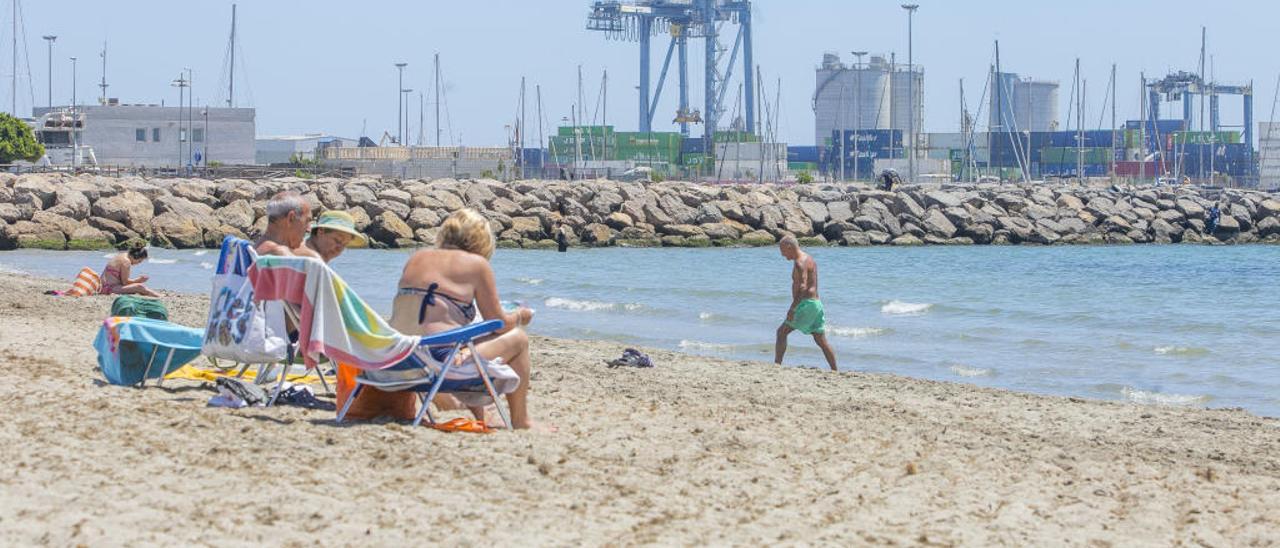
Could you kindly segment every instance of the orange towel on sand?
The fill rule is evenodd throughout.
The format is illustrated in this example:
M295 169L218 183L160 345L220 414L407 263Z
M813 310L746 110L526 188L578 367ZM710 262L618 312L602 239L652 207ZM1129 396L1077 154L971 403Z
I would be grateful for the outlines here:
M62 294L66 296L75 296L80 297L98 294L101 289L101 281L99 276L92 268L84 267L79 273L71 289Z
M417 398L414 392L387 392L365 385L345 417L358 420L368 420L385 416L399 420L413 420L417 412ZM341 409L356 386L355 379L360 369L339 362L336 395L336 406Z

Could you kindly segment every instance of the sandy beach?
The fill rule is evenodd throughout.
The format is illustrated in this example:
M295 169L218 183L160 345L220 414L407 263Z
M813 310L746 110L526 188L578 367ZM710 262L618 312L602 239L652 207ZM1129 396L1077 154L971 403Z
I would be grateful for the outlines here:
M186 380L144 390L106 386L96 368L91 342L111 297L72 299L41 295L66 283L0 273L0 398L6 403L0 441L0 545L243 545L383 545L436 540L451 544L624 545L642 544L1201 545L1276 545L1280 537L1280 421L1240 411L1148 406L1024 394L884 375L822 372L651 351L656 369L607 369L601 361L621 352L617 344L535 338L532 410L560 430L555 433L452 434L387 422L335 425L333 413L291 408L207 409L210 387ZM192 327L204 323L206 296L169 296L170 319Z

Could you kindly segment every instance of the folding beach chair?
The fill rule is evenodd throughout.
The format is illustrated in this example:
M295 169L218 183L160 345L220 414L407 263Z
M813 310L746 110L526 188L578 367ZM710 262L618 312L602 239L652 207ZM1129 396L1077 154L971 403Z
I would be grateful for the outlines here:
M100 369L107 381L115 385L134 385L144 387L147 379L157 379L157 385L162 385L164 376L180 368L200 356L204 331L163 321L136 317L107 317L94 340Z
M247 276L249 270L258 258L252 242L229 236L223 240L214 276L210 305L210 314L206 329L203 352L216 366L219 358L239 366L236 378L242 378L250 367L258 365L255 383L267 383L274 366L279 365L280 369L274 393L266 405L272 405L283 388L290 366L294 363L297 352L286 331L284 318L290 311L289 307L277 302L273 307L256 305ZM333 393L321 371L317 367L316 372L326 393Z
M410 391L418 394L422 407L415 417L414 425L420 424L424 415L434 424L428 408L438 393L455 394L472 403L494 403L506 427L512 428L509 416L498 395L514 390L521 380L509 367L484 360L475 347L475 339L503 328L501 320L492 320L425 337L403 335L394 330L323 262L307 257L260 257L249 272L256 298L263 301L278 300L297 306L301 310L299 341L299 351L310 366L321 355L363 370L356 377L356 386L336 417L340 423L365 385L387 391ZM455 365L462 348L469 349L469 359ZM446 348L434 357L431 348Z

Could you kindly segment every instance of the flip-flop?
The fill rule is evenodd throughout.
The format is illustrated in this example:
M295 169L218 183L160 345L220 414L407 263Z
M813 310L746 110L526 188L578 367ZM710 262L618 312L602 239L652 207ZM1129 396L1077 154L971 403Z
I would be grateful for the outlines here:
M443 423L433 425L434 429L447 432L458 432L479 433L481 434L493 432L493 429L483 422L478 420L459 417Z

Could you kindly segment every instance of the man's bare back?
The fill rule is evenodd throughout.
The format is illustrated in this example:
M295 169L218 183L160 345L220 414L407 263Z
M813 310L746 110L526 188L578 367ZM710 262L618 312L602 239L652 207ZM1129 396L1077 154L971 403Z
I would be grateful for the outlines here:
M816 261L807 253L799 251L794 263L792 276L793 280L793 301L797 303L805 299L819 299L818 290L818 274Z

